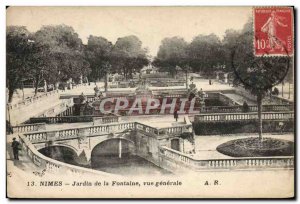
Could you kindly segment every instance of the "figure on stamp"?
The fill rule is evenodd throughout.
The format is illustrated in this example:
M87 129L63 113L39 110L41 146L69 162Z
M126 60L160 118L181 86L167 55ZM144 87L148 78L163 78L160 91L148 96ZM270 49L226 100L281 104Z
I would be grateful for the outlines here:
M270 47L271 51L274 51L274 49L281 49L283 52L284 46L283 40L280 39L277 34L277 27L279 26L283 27L287 27L287 25L280 21L284 19L284 17L277 16L275 11L272 11L270 16L265 24L262 26L261 31L265 33L267 33Z

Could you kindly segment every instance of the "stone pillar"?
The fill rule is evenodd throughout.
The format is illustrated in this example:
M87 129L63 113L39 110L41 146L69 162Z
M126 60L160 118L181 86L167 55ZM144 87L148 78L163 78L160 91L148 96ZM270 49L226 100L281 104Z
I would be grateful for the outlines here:
M59 88L59 84L61 83L57 82L55 84L55 89L58 90Z
M78 139L78 149L90 149L90 147L89 140L87 136L89 135L89 129L79 129L78 136L79 136Z
M224 73L224 83L228 83L228 73Z
M122 140L120 138L119 143L119 158L122 158Z
M82 165L90 165L91 161L90 162L91 156L91 152L85 149L84 148L80 154L79 154L77 159L76 162Z
M219 80L219 73L216 73L216 80Z
M44 81L44 91L46 94L47 90L47 83L45 79Z
M83 82L83 78L81 74L79 83L82 84Z

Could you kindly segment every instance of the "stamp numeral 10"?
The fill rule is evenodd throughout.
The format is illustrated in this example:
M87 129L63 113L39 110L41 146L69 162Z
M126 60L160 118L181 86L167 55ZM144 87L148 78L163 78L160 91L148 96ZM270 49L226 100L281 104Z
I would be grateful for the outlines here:
M257 41L256 39L256 44L257 44L256 48L259 49L265 49L267 46L268 41L267 41L263 39L258 39Z

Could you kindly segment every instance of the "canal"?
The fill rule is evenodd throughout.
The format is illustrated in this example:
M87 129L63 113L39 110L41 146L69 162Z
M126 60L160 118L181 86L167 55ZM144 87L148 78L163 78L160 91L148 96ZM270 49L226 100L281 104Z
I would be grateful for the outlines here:
M165 170L142 158L133 154L127 152L123 154L121 158L116 154L97 154L92 156L90 164L86 165L81 164L82 158L78 157L76 153L72 149L62 146L54 146L50 147L46 147L38 151L46 156L59 161L70 164L87 168L91 168L96 170L103 171L109 173L127 176L133 176L138 175L136 176L147 175L151 176L158 175L167 175L172 173Z

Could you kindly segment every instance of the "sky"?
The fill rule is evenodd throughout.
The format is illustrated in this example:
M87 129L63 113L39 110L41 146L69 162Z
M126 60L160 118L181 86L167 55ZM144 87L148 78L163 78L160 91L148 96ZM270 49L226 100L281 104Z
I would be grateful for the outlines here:
M158 50L162 39L166 37L180 36L189 42L196 36L200 34L207 35L213 33L222 39L227 29L241 29L252 14L252 7L11 7L7 9L7 25L13 25L26 26L29 31L34 32L38 30L44 25L56 25L63 24L72 26L82 40L86 45L89 35L100 36L104 37L113 43L120 37L131 35L135 35L143 42L143 47L147 47L150 55L156 56Z

